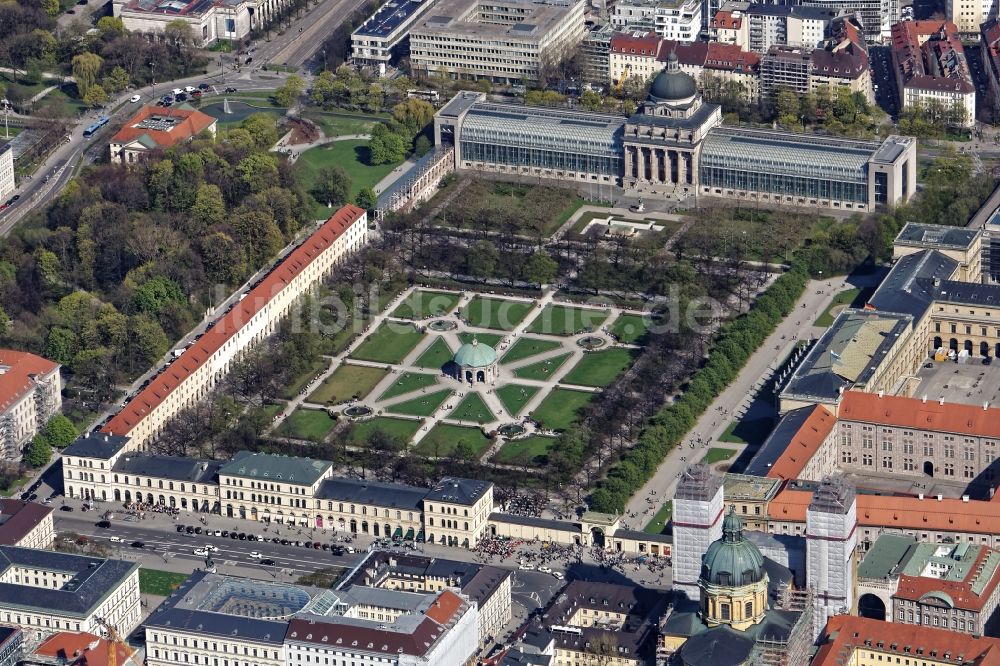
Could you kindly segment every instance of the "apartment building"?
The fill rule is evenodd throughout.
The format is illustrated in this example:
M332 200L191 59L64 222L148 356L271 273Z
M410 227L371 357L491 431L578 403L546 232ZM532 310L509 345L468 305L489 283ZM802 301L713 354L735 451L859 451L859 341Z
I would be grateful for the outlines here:
M996 18L992 18L982 24L980 38L980 50L982 57L983 70L986 76L989 106L996 114L1000 109L1000 23Z
M982 26L990 20L997 18L997 4L992 0L946 0L945 5L946 18L955 25L959 33L965 36L979 36Z
M61 409L61 385L59 364L30 353L0 348L0 445L4 459L10 463L16 463L21 460L24 446L44 426L47 421ZM9 149L0 154L0 179L2 179L3 155L10 153Z
M950 20L942 21L929 20L925 21L903 21L891 26L893 68L902 109L920 106L927 112L953 119L959 126L968 127L974 125L976 88L973 83L958 29Z
M297 300L367 242L367 213L362 209L349 204L337 211L254 285L179 356L162 368L146 387L127 400L125 406L102 427L103 433L128 437L128 446L133 449L142 449L159 434L170 418L205 397L228 372L231 365L244 351L273 333L280 320L288 314Z
M410 61L412 71L416 74L454 79L485 79L500 84L519 84L525 81L538 81L543 66L556 63L568 55L583 39L586 33L584 18L585 1L581 0L504 0L487 5L469 0L438 0L432 15L417 23L410 33Z
M129 438L98 432L87 432L63 450L62 461L64 493L67 497L87 500L108 501L114 497L113 467L126 450Z
M839 9L797 5L777 5L732 1L725 4L713 15L709 32L721 42L735 44L740 47L761 54L767 53L772 46L789 46L810 49L820 46L834 21L847 15Z
M306 458L240 451L218 469L219 499L223 515L230 517L304 525L312 524L315 497L323 480L332 477L333 467L331 462Z
M29 636L40 638L57 631L102 633L98 618L116 627L121 634L127 635L138 626L141 616L137 563L11 546L0 546L0 608L0 622L22 627Z
M0 545L16 546L21 548L40 549L50 548L54 542L53 509L46 505L7 498L9 499L0 499Z
M833 99L842 94L860 93L870 102L875 101L867 53L864 48L849 41L844 41L826 48L811 49L773 45L762 57L760 67L760 83L762 95L771 98L781 90L788 90L800 94L825 92Z
M812 67L812 50L799 47L776 45L772 45L761 59L760 73L762 94L767 98L773 99L780 91L785 90L801 95L809 92Z
M654 32L662 38L688 42L696 40L702 29L703 19L703 3L696 0L623 0L614 4L610 11L609 22L615 29L624 32Z
M13 151L11 142L6 141L0 144L0 198L5 200L14 193L16 188Z
M485 648L501 635L512 618L511 582L514 576L511 571L491 566L465 562L374 550L353 571L353 575L341 582L337 589L360 586L420 593L437 593L450 588L456 588L477 607L479 619L478 629L480 646Z
M946 629L974 636L994 635L1000 618L996 613L1000 597L1000 552L985 546L966 543L922 543L907 535L884 534L878 538L865 555L858 568L857 580L859 607L865 616L897 623Z

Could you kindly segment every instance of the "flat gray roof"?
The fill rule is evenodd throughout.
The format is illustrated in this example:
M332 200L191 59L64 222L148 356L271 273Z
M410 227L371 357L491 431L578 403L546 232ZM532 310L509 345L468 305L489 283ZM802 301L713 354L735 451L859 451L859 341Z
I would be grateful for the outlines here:
M896 237L894 243L903 243L907 245L919 246L931 248L945 248L965 250L971 246L980 232L978 229L929 224L911 223L906 224Z

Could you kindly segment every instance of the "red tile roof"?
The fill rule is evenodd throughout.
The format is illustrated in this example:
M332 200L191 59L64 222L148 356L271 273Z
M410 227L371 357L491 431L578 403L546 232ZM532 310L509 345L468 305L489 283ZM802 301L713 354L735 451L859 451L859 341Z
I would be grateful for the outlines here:
M759 54L743 50L735 44L724 44L710 41L707 45L707 52L704 64L704 68L748 73L754 71L759 67L761 59Z
M709 50L708 44L703 42L681 42L674 40L662 40L657 59L663 62L666 62L671 52L675 53L680 65L684 65L702 67L705 65Z
M320 227L278 264L229 311L208 328L203 335L157 375L148 386L135 396L102 428L102 432L127 436L133 428L165 400L170 393L204 364L240 330L317 257L334 243L348 228L365 214L364 209L348 204L337 211Z
M913 601L919 601L926 595L936 592L946 593L951 599L955 607L963 610L978 611L982 610L986 602L990 598L1000 581L1000 569L994 569L992 578L985 584L980 594L976 594L973 589L973 584L985 559L992 551L984 546L963 581L942 580L935 577L900 575L897 590L893 596Z
M616 53L640 55L644 55L650 57L655 57L658 51L661 39L655 32L643 33L615 33L612 37L610 43L611 52Z
M216 119L195 109L175 108L153 105L146 105L111 138L111 143L122 144L129 144L144 135L148 135L160 148L168 147L193 137L216 123ZM168 131L138 127L136 125L154 115L183 119L179 124L175 125Z
M35 650L35 654L39 656L65 660L66 663L72 662L75 666L108 666L109 660L110 642L93 634L84 632L79 633L59 632L49 637ZM118 666L136 666L137 662L133 658L133 650L126 645L115 645ZM71 661L75 656L77 661Z
M0 529L0 545L15 545L31 532L45 517L52 513L53 509L45 505L12 499L0 499Z
M720 10L721 11L717 11L712 21L711 28L716 29L727 29L731 30L735 29L739 29L742 23L742 17L734 16L732 12Z
M856 649L875 651L898 657L958 664L974 664L978 666L1000 666L1000 639L985 637L976 637L943 629L889 622L847 615L837 615L829 619L821 640L825 641L811 663L811 666L837 666L853 661L851 657Z
M891 36L894 67L898 68L904 87L965 93L971 93L975 91L958 31L951 21L930 20L926 21L902 21L891 26Z
M1000 438L1000 408L985 408L974 405L947 402L942 405L939 401L897 396L884 396L856 391L844 392L838 412L840 420L857 421L874 424L992 438Z
M30 353L6 349L0 349L0 368L6 368L0 371L0 412L5 411L12 405L33 389L32 377L46 375L58 368L58 364Z
M795 434L783 453L768 471L768 478L791 479L798 478L809 461L832 431L837 422L836 417L822 405L816 405Z
M451 591L443 590L431 606L426 612L426 616L429 617L440 625L446 625L451 621L463 604L463 600Z

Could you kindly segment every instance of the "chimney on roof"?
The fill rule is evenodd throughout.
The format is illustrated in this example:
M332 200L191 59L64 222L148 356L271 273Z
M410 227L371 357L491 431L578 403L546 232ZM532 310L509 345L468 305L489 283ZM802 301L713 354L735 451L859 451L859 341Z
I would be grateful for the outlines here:
M108 441L108 437L106 433L104 436L104 441Z
M923 493L919 493L918 495L918 499L919 501L923 501L924 499L924 495Z
M878 395L878 396L881 400L882 397L884 397L884 390L879 390Z
M939 398L939 405L941 405L943 406L945 401L943 396Z
M922 403L925 404L926 404L927 400L927 398L926 394L922 396Z
M962 502L967 503L970 501L970 496L966 494L967 495L962 495Z
M942 501L943 497L943 495L939 493L939 494L936 495L937 501Z
M986 411L987 411L989 406L989 402L987 401L986 400L983 404L983 410Z

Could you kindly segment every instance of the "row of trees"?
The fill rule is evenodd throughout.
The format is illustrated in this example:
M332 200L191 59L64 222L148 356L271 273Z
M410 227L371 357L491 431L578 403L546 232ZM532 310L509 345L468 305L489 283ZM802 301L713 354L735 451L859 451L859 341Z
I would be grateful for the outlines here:
M796 265L782 275L756 302L752 310L722 328L704 366L695 372L679 397L650 419L635 446L625 453L590 496L590 507L597 511L621 513L628 501L654 474L665 456L682 441L700 416L737 375L750 357L782 319L789 313L808 282L809 275L805 268Z

